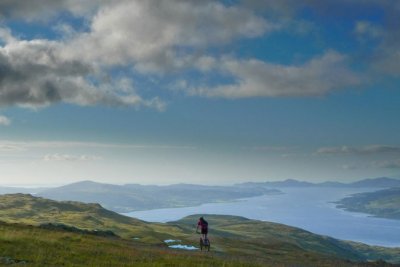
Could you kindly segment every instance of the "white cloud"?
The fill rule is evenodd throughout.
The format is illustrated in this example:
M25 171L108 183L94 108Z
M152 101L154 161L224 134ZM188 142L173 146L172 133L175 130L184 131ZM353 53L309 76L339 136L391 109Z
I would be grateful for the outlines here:
M347 68L345 56L336 52L328 51L324 55L315 58L302 65L296 66L291 66L275 64L270 64L256 59L244 60L239 60L231 58L223 58L216 65L217 70L233 78L234 83L212 87L200 87L188 88L187 90L190 95L197 95L209 97L235 98L258 97L299 96L314 96L323 95L333 90L355 85L359 84L360 80L358 76Z
M63 11L67 11L73 14L78 15L82 15L86 14L95 10L101 5L105 3L110 3L112 0L93 0L89 1L73 0L46 0L24 1L6 0L2 0L0 3L0 18L15 18L27 20L44 20L53 16Z
M78 155L60 154L56 153L54 154L49 154L45 155L42 159L45 161L92 161L101 159L101 157L89 155Z
M18 141L0 140L0 151L26 151L30 149L46 149L69 148L105 148L109 149L113 148L126 149L164 149L166 150L171 149L175 149L192 150L197 149L197 147L191 146L183 146L163 144L154 145L144 144L129 144L107 143L85 142L63 141Z
M82 34L73 40L65 49L65 54L75 58L79 57L91 62L95 61L110 65L116 65L133 64L136 69L146 72L163 72L182 67L191 62L194 54L197 52L191 49L204 49L210 46L227 43L235 39L244 37L249 38L260 36L267 32L276 30L278 26L268 22L247 9L235 6L226 6L216 1L182 1L178 0L162 1L151 1L121 1L102 7L91 22L90 31Z
M390 160L375 162L372 163L372 166L377 168L392 169L400 169L400 159L396 159L394 160Z
M382 36L383 34L383 29L380 27L371 23L372 22L366 21L357 21L355 25L355 30L354 30L357 35L364 37L364 36L373 38L377 38Z
M1 115L0 116L0 126L6 126L10 125L11 121L10 119L5 116Z
M347 170L374 169L400 169L400 159L388 159L386 160L373 161L371 162L360 164L362 163L356 164L346 164L342 166L342 168Z
M37 39L26 41L15 38L8 29L0 29L0 38L5 44L0 47L0 64L2 68L0 75L0 106L40 107L59 102L65 102L79 105L146 106L161 110L165 109L166 103L157 96L144 100L132 86L110 79L109 70L117 66L130 66L142 72L165 72L188 67L194 67L204 71L210 69L216 60L211 57L199 54L195 51L206 49L211 46L228 43L238 38L249 38L256 37L277 29L277 25L270 23L250 10L239 6L226 6L216 1L182 1L178 0L162 1L98 1L91 5L84 6L80 9L77 0L59 1L56 5L53 1L41 0L44 4L48 4L49 13L56 12L64 9L73 12L98 8L97 14L91 17L88 32L73 32L67 27L66 38L56 41ZM24 14L29 17L48 11L28 4L5 1L0 4L3 9L3 15L18 16Z
M1 41L7 43L11 43L17 41L17 40L12 34L10 30L6 28L1 28L0 26L0 43L1 45Z
M295 147L279 146L253 146L251 147L244 147L244 149L247 149L255 151L273 152L287 152L292 151L296 149Z
M121 81L112 79L109 73L114 67L127 67L142 75L143 79L151 79L152 75L191 70L196 70L203 74L213 71L213 74L230 78L233 82L213 85L180 79L179 90L193 96L199 96L234 99L252 97L295 97L324 95L332 91L361 84L361 78L349 69L347 56L333 51L329 51L302 64L291 65L273 64L255 58L239 59L232 56L217 56L210 54L210 49L224 46L242 38L255 38L296 24L284 14L294 14L305 5L292 0L278 2L270 1L250 1L236 4L226 5L218 1L183 1L179 0L159 1L120 0L114 1L102 0L80 5L80 1L74 0L51 1L47 0L39 0L43 5L35 6L29 2L7 1L0 3L1 14L5 17L22 16L32 17L66 10L78 15L87 15L88 29L84 32L76 32L66 24L58 26L65 35L63 39L57 41L41 40L22 41L16 39L8 29L0 29L0 37L6 44L0 47L0 65L2 69L0 76L0 106L18 105L25 107L38 107L60 102L65 102L80 105L143 106L164 110L167 104L157 96L147 99L141 97L141 88L134 88L126 77ZM359 21L355 30L360 34L377 34L376 28L368 22ZM307 5L322 13L325 6L316 1L307 1ZM339 1L334 8L347 6L345 1ZM273 16L265 10L276 10L280 16ZM369 1L368 4L378 5L378 1Z
M400 146L384 145L367 145L369 146L357 147L346 146L336 147L323 147L318 149L317 152L319 154L358 154L362 155L375 154L398 153L400 153Z
M355 170L359 169L359 166L356 164L343 164L341 167L342 169L347 170Z

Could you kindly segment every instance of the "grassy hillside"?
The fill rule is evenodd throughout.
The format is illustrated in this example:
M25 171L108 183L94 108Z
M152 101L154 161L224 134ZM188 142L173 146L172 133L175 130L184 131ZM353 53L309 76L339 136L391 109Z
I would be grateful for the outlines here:
M85 204L77 202L59 202L21 194L0 196L0 220L8 222L0 224L0 262L25 261L34 266L58 266L62 263L71 266L193 266L264 266L314 266L352 266L357 262L363 262L382 258L394 262L400 262L400 249L392 249L372 247L356 243L345 242L313 234L303 230L279 224L250 220L240 217L215 215L206 217L210 224L210 237L212 244L212 251L208 253L198 251L188 252L170 249L163 241L167 239L181 240L181 244L198 246L198 236L194 233L198 215L190 216L178 221L165 224L149 223L126 217L104 209L97 204ZM109 234L111 230L115 235Z
M154 223L150 224L137 219L127 217L103 208L98 204L87 204L79 202L65 201L60 202L24 194L10 194L8 195L0 195L0 220L11 223L16 222L31 225L39 225L49 223L71 225L83 229L94 229L114 232L115 234L124 238L131 238L140 235L148 242L153 243L158 243L165 239L184 235L178 228L169 226L165 224L160 224Z
M400 219L400 187L396 188L392 188L373 192L361 193L353 195L349 197L343 199L338 202L338 208L343 208L350 211L361 212L371 214L379 217L396 219Z
M361 243L343 241L325 236L317 235L301 229L280 224L247 219L242 217L232 216L210 215L205 215L210 226L212 235L216 240L217 245L223 244L223 246L217 248L230 253L239 254L246 250L251 251L251 254L269 261L281 257L285 258L287 262L292 261L312 262L313 257L321 258L321 255L355 261L362 261L384 259L393 262L400 263L400 248L395 249L369 246ZM193 228L193 223L198 217L198 215L193 215L168 224L176 225L188 231Z
M79 266L92 267L111 266L180 266L184 267L191 266L261 266L254 263L247 263L242 259L235 258L231 259L211 253L206 253L176 251L169 249L165 246L155 246L119 238L110 238L94 236L59 230L49 230L25 225L0 223L0 265L11 265L36 266L40 267L47 266Z

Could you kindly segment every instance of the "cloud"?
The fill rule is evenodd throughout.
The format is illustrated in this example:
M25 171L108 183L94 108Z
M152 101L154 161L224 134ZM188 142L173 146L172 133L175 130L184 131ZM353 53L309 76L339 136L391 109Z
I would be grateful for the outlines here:
M383 29L380 27L368 21L357 21L355 25L355 29L354 30L356 34L362 37L377 38L381 37L383 34Z
M129 144L107 143L85 142L63 141L16 141L0 140L0 151L26 151L30 149L47 149L70 148L102 148L111 149L115 148L120 149L164 149L166 150L171 149L175 149L192 150L197 149L197 147L191 146L178 146L174 145L162 144L157 145L141 144Z
M143 73L160 73L193 67L193 62L198 62L197 66L202 70L207 70L213 62L212 57L201 56L195 51L228 43L238 38L253 38L277 29L277 25L270 23L250 10L237 6L226 6L216 1L182 1L178 0L164 1L96 1L91 5L80 6L80 1L71 0L59 1L40 0L43 5L12 1L3 1L0 5L3 17L24 16L30 18L42 13L48 14L62 10L77 12L93 9L97 10L94 16L88 17L89 25L88 31L72 33L70 29L63 39L54 41L43 39L19 40L13 36L9 29L0 28L0 39L5 44L0 49L0 106L41 107L56 103L63 102L85 106L96 105L148 107L164 110L167 104L157 96L149 99L143 99L132 85L128 90L122 90L119 81L114 81L110 72L113 68L123 66L132 68Z
M76 161L92 161L101 159L101 157L88 155L77 155L61 154L55 153L57 154L51 154L45 155L42 159L45 161L71 161L75 162Z
M17 152L24 151L24 148L18 145L3 143L4 144L0 144L0 152Z
M365 81L350 69L349 56L330 50L302 64L287 65L271 63L255 58L237 58L233 55L216 55L213 50L225 48L239 39L256 38L300 24L309 25L301 28L312 29L308 21L301 21L298 16L305 7L310 8L320 15L331 9L334 16L352 6L358 5L388 7L378 1L333 1L323 2L311 0L300 3L294 0L274 1L241 1L229 4L211 0L199 1L170 0L166 1L112 0L99 0L86 3L76 0L37 0L34 5L29 1L15 1L7 0L0 3L0 16L33 19L51 16L64 10L79 16L85 16L87 26L83 32L76 32L68 24L58 24L64 37L56 41L38 39L25 41L16 39L8 29L0 29L0 38L5 44L0 47L0 106L40 107L62 102L86 106L95 105L149 107L164 111L167 103L157 96L144 99L140 88L134 87L135 81L130 81L128 88L114 76L113 70L122 67L129 70L126 76L146 80L172 73L181 74L179 80L184 81L186 72L197 71L201 77L210 73L227 82L219 84L195 81L180 83L180 90L191 96L234 99L254 97L297 97L325 95L333 91L358 85ZM388 43L397 47L394 36L394 41L381 41L387 49L375 54L376 67L395 68L400 60L391 60L397 55L395 50L388 48ZM357 34L386 40L390 37L380 26L364 20L359 20L354 27ZM392 50L392 57L382 54ZM393 26L389 32L395 31Z
M83 33L76 37L65 49L64 53L73 57L79 57L91 62L95 61L110 65L122 65L131 64L138 70L142 72L162 72L181 69L190 65L198 50L203 50L215 45L226 44L238 38L253 38L275 30L278 26L267 21L250 10L235 6L226 6L216 1L182 1L178 0L162 1L149 0L151 1L118 1L112 5L104 5L91 20L90 29L87 33Z
M359 165L355 164L343 164L341 167L342 169L347 170L355 170L360 169Z
M345 87L356 85L360 83L360 78L353 72L348 69L346 65L346 56L333 51L328 51L324 55L315 58L302 65L296 66L291 66L275 64L270 64L256 59L244 60L240 60L229 58L223 58L218 63L216 68L221 72L226 74L234 79L234 83L212 87L196 87L187 89L188 94L210 97L230 98L263 97L271 97L316 96L323 95L331 91Z
M5 38L3 32L3 38L7 41L6 45L0 47L0 106L11 106L16 105L24 107L41 107L56 103L63 102L86 106L101 104L111 106L149 106L162 110L166 105L157 98L146 100L134 92L133 88L127 88L127 83L116 80L105 80L101 78L101 71L97 66L82 61L78 58L70 59L62 57L62 44L56 41L42 40L22 41L9 37Z
M376 161L360 164L362 163L354 164L346 164L342 165L342 168L346 170L356 170L363 169L361 170L370 169L400 169L400 159L391 159L387 160Z
M400 153L400 146L380 145L368 145L370 146L356 147L343 146L339 147L323 147L318 149L317 152L319 154L357 154L362 155L375 154L396 153Z
M400 159L395 159L397 160L389 160L377 162L372 163L373 166L377 168L392 169L400 169Z
M377 0L354 0L350 1L346 0L329 1L307 0L306 5L317 13L323 16L332 16L339 18L346 16L350 18L362 18L363 20L357 21L355 25L355 31L358 36L373 38L377 44L372 48L366 49L363 56L366 60L366 64L370 66L370 72L374 75L378 75L387 74L395 76L400 75L400 22L399 18L400 8L400 2L396 0L389 0L385 1ZM382 20L374 20L368 21L364 19L370 17L371 10L376 10L382 15ZM302 10L300 6L297 11Z
M87 13L92 12L97 9L100 5L111 2L111 0L93 0L89 1L71 0L46 0L24 1L6 0L2 0L0 3L0 18L14 18L28 20L28 21L35 20L44 20L53 16L63 11L67 11L73 14L78 15L82 15Z
M251 147L244 147L244 149L249 150L257 151L272 152L285 152L292 151L296 149L295 147L279 146L253 146Z
M0 116L0 126L6 126L10 125L11 121L10 119L5 116L1 115Z
M342 20L348 18L352 20L356 19L354 27L354 32L363 44L357 53L357 61L359 62L361 57L368 65L370 73L377 76L384 74L388 74L396 76L400 75L400 22L398 18L400 11L400 2L396 0L389 0L385 1L377 0L339 0L331 1L309 0L301 1L291 0L271 1L243 0L240 4L250 9L257 10L269 16L285 17L294 20L298 19L304 10L313 13L317 18ZM366 20L366 18L371 18L371 10L380 14L381 19L376 19ZM373 47L370 47L371 42L365 42L365 38L374 39ZM366 47L362 46L366 44ZM363 48L366 48L363 52Z

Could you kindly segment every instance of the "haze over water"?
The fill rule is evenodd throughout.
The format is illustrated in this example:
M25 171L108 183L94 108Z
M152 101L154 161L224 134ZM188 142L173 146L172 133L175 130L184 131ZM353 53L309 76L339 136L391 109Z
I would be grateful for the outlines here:
M146 221L159 222L164 222L176 220L191 214L219 214L243 216L252 219L275 222L297 227L310 231L317 234L327 235L339 239L357 241L371 245L375 245L393 247L400 247L400 220L395 220L371 217L365 214L346 211L336 208L334 202L350 194L359 192L372 191L368 189L304 188L285 188L281 189L285 194L275 195L268 195L245 199L236 202L204 204L197 207L193 207L147 210L128 213L126 215L138 218Z

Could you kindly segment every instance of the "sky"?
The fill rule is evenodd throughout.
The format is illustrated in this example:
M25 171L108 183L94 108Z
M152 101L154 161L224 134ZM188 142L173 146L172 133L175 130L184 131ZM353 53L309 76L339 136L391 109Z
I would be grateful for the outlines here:
M89 1L67 0L0 0L0 185L58 185L84 180L112 183L170 184L174 183L227 184L251 181L269 181L295 179L316 182L329 180L346 182L381 176L400 177L400 2L395 0L283 0L279 1L235 0L216 1L174 0L95 0Z

